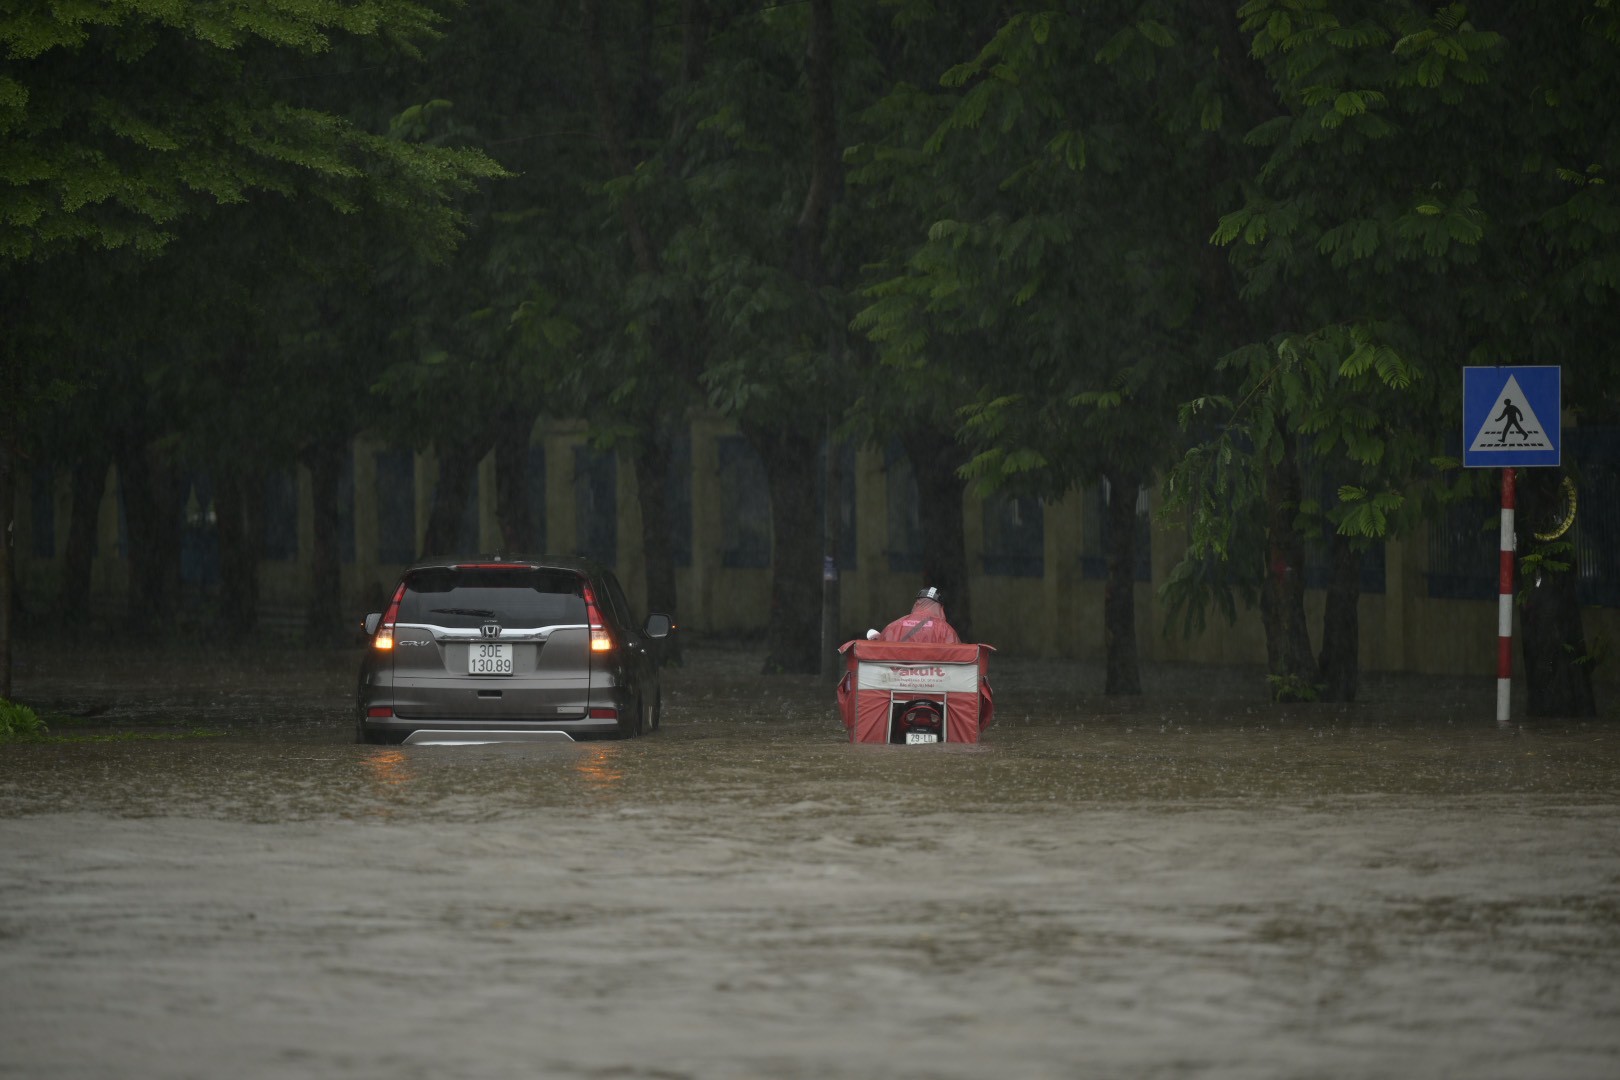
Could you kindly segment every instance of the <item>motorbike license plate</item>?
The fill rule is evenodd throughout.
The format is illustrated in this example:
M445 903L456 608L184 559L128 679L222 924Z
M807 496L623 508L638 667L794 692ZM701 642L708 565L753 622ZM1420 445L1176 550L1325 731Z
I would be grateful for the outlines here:
M513 674L513 662L512 645L508 643L477 643L470 646L469 652L468 671L469 675L484 675L509 676Z
M939 740L937 735L931 732L922 732L912 731L906 733L906 742L909 744L926 744L937 743Z

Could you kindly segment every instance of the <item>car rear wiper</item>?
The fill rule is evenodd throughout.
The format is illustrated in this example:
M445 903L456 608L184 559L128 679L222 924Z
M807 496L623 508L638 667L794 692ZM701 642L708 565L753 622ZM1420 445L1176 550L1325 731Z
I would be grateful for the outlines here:
M461 608L440 608L430 609L431 613L441 613L475 617L494 618L496 613L490 610L482 609Z

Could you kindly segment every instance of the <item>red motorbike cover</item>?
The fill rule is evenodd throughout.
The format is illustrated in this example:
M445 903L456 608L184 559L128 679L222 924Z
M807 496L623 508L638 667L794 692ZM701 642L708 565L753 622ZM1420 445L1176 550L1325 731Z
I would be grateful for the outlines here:
M860 640L846 643L839 651L845 656L846 670L838 685L837 698L842 718L852 742L888 743L892 708L897 703L922 699L944 702L946 742L976 742L993 717L993 698L987 675L988 656L993 647L980 644L938 644Z

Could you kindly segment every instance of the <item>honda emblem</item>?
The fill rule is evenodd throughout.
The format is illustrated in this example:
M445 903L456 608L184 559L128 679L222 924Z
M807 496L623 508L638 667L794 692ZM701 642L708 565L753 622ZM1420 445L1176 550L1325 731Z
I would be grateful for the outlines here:
M490 639L494 639L499 637L501 633L501 627L497 624L492 622L481 625L481 631L483 638Z

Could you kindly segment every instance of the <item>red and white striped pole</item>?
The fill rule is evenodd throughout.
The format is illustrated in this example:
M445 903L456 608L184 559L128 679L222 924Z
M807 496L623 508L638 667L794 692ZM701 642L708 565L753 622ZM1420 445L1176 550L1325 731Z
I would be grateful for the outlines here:
M1512 610L1514 575L1515 535L1514 531L1516 470L1510 467L1502 469L1499 574L1499 589L1497 683L1497 722L1504 725L1510 721L1510 708L1512 659Z

